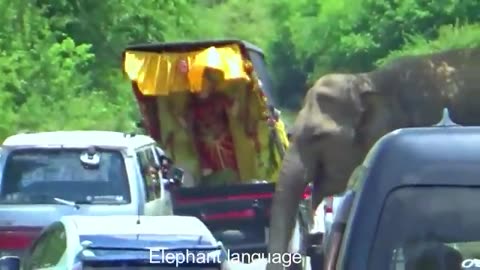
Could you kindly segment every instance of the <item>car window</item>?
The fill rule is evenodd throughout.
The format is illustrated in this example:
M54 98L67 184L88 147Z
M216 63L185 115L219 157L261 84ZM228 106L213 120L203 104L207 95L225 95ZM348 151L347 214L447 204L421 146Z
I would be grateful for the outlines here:
M128 180L122 153L118 151L96 149L96 154L99 159L98 167L91 167L80 160L86 153L86 149L23 149L10 152L7 157L5 165L0 193L0 202L14 204L48 204L55 203L54 197L69 201L99 203L103 202L114 203L130 203L130 197Z
M59 223L55 223L39 236L38 240L35 242L26 258L24 268L26 270L51 267L55 266L60 263L60 261L64 254L66 250L67 243L65 230L63 224Z
M155 169L157 164L157 161L154 155L154 147L148 147L141 150L138 150L136 154L137 156L137 161L142 175L142 179L144 183L145 192L146 196L146 201L148 202L160 198L161 193L160 190L161 186L160 183L161 179L158 179L158 174Z
M381 215L378 229L372 251L369 258L369 269L415 269L421 266L430 265L431 269L441 269L445 267L450 270L461 269L463 261L478 259L480 255L480 216L478 212L477 200L480 195L480 188L447 186L409 186L395 189L388 195Z
M157 157L157 159L161 159L159 158L165 155L165 154L164 150L161 147L157 146L155 148L154 146L154 151Z

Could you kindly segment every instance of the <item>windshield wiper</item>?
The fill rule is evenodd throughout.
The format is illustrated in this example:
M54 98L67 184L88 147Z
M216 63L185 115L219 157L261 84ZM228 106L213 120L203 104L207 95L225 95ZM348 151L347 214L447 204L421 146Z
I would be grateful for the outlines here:
M90 201L71 201L63 199L56 197L54 199L57 203L65 205L68 205L73 207L78 210L79 208L80 210L80 204L92 204L92 202Z

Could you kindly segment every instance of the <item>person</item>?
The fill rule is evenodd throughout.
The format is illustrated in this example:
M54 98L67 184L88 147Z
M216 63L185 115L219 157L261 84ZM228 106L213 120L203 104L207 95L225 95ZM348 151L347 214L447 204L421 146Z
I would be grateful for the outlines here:
M204 84L201 92L193 94L187 106L188 113L185 119L181 119L182 126L190 129L193 136L195 147L200 158L200 165L204 184L208 184L222 180L229 182L234 182L239 180L238 167L235 151L235 147L232 134L229 127L228 112L235 114L238 106L234 99L219 91L218 86L221 82L220 71L212 69L206 69L204 72Z
M463 257L461 253L457 250L442 243L437 243L433 244L427 245L419 248L412 258L407 258L405 269L408 270L443 270L441 269L450 270L462 270L462 265Z

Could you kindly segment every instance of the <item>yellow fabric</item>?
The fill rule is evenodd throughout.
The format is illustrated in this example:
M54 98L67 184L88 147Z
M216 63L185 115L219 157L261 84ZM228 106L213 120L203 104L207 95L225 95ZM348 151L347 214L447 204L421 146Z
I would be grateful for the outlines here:
M189 132L180 125L179 118L184 116L186 109L186 104L188 96L188 92L184 92L182 93L176 93L168 97L157 97L158 111L158 116L160 124L160 132L162 140L161 144L163 149L167 154L169 156L175 159L175 163L192 175L200 175L199 166L199 161Z
M275 131L276 130L279 142L283 148L284 153L289 146L289 142L285 125L281 119L276 123L275 127ZM281 156L279 151L276 151L275 154L276 170L275 168L270 177L271 177L272 181L276 181L278 179L279 175L279 168L280 168L283 157L284 156Z
M195 93L201 91L203 83L202 79L205 68L211 68L221 70L225 80L233 80L237 79L250 80L244 69L244 64L238 44L221 47L213 47L203 50L184 53L166 53L162 54L149 52L126 51L124 62L124 70L130 80L137 82L138 88L143 95L152 96L167 96L175 92L180 92L189 91ZM188 66L188 72L185 73L179 72L179 65L180 61L185 61Z
M160 123L161 145L169 156L173 157L178 166L182 167L197 179L201 176L199 159L194 146L194 139L189 131L184 129L181 125L179 119L186 116L189 95L202 89L203 72L207 67L223 71L224 81L218 89L233 98L237 104L237 114L232 110L228 111L229 124L232 134L241 180L246 182L256 178L273 182L277 180L282 158L278 143L274 142L271 135L272 129L267 122L268 111L266 98L262 93L255 75L251 78L245 73L245 66L252 64L242 58L238 44L219 48L212 47L202 51L183 53L167 53L163 54L127 51L125 56L124 69L130 79L137 82L139 90L143 95L152 96L157 96L158 108L158 119ZM284 124L280 121L275 125L276 138L285 150L288 146L288 141ZM256 151L254 140L247 134L246 130L257 130L256 137L261 147L260 152ZM189 68L188 73L179 71L178 62L182 60L187 61ZM253 81L253 90L249 87Z

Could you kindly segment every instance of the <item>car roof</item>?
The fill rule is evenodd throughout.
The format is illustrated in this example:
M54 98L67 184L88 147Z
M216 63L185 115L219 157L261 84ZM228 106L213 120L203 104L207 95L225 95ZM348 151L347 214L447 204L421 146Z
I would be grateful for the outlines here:
M135 149L155 142L152 138L144 135L132 135L120 132L108 131L93 131L95 130L83 131L78 130L76 131L58 131L31 133L17 134L9 137L3 142L3 146L14 147L31 146L35 146L39 147L44 146L76 146L81 147L96 146L100 146L112 148L131 148Z
M135 44L127 47L124 51L131 50L135 51L156 52L184 52L196 50L206 49L212 46L224 46L233 44L237 44L246 49L254 51L264 56L263 50L253 44L249 42L237 39L216 39L212 40L206 40L170 42L158 43Z
M207 227L198 218L189 216L144 216L128 215L106 216L62 216L61 222L74 224L78 235L133 235L137 234L150 235L195 235L207 237L213 240L213 236ZM139 219L141 224L136 224Z
M411 128L397 130L383 137L372 149L369 156L365 159L364 164L370 171L370 175L365 179L372 185L377 185L383 189L389 190L402 185L419 184L455 184L476 185L480 186L480 182L477 178L459 177L455 179L449 179L442 180L437 177L414 177L413 173L427 166L443 163L442 168L452 170L451 166L457 166L458 162L465 163L477 163L480 171L480 127L458 127L445 127Z
M351 267L354 262L356 266L367 261L370 249L363 249L364 243L374 243L380 217L389 203L388 197L396 191L406 187L415 188L431 187L436 188L442 186L455 187L480 188L480 183L478 175L480 175L480 126L461 126L451 122L449 116L444 114L444 118L436 125L429 127L406 128L393 131L380 138L371 149L362 163L363 173L359 174L361 179L361 184L354 190L357 195L352 207L353 212L348 219L351 229L347 234L344 258L348 258L345 263L348 269L356 269ZM401 202L402 207L411 208L416 206ZM421 189L428 193L430 189Z

